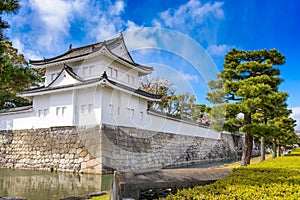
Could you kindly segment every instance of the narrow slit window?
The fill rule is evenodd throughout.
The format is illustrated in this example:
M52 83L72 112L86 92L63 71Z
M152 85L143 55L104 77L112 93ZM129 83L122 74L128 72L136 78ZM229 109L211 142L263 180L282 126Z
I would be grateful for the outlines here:
M63 117L64 116L66 112L66 108L67 109L66 106L62 107L61 113Z
M52 74L50 75L51 77L51 81L52 81L56 78L56 74Z
M114 69L114 77L117 78L118 78L118 70Z
M44 109L44 116L47 116L49 113L49 109Z
M81 108L81 113L84 114L85 114L87 109L87 105L82 105Z
M38 117L42 117L43 113L42 115L42 110L38 110Z
M59 116L60 114L61 107L60 109L60 107L56 107L56 116Z
M113 105L111 104L109 104L110 112L111 115L113 115Z
M88 107L88 113L92 113L94 109L94 105L93 104L89 104Z
M140 118L142 121L143 117L143 112L141 110L140 114Z
M108 67L108 73L107 71L108 75L108 76L112 77L113 73L113 71L111 67Z

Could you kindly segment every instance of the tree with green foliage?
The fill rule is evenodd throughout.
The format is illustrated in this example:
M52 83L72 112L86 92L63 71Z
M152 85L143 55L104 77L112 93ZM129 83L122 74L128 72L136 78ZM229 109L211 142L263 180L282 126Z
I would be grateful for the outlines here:
M273 156L271 157L275 158L277 155L277 150L278 152L278 156L281 156L281 147L285 147L288 145L294 144L298 142L298 137L295 132L294 127L296 126L296 122L293 118L286 116L280 116L282 117L277 117L270 121L270 126L272 127L273 131L272 139L271 141L273 145Z
M0 40L3 40L3 29L9 28L9 25L7 21L3 20L2 16L5 14L16 13L18 10L20 6L19 4L19 0L1 0L0 3Z
M154 109L164 113L176 116L184 119L188 119L203 123L208 123L209 120L207 115L210 111L210 108L203 104L196 104L196 100L195 96L187 92L180 94L176 95L176 90L174 86L167 81L169 80L156 78L157 79L148 79L148 77L144 77L144 78L140 80L140 89L147 92L161 95L162 97L160 102L148 102L148 108Z
M147 92L154 94L158 94L161 95L161 101L159 102L148 102L148 108L149 108L163 112L169 114L173 114L177 111L174 109L175 105L177 102L177 98L175 94L175 87L171 84L167 81L169 80L156 78L157 79L150 79L147 77L143 77L145 78L140 79L140 89Z
M29 68L27 63L22 54L19 54L17 49L13 47L11 42L5 39L4 40L3 29L9 28L9 24L0 17L0 109L27 105L31 104L27 100L17 96L17 94L21 92L28 87L37 85L42 79L41 74L37 71ZM0 1L0 15L14 13L18 10L19 6L18 1Z
M257 133L264 130L265 126L256 123L254 118L256 113L260 112L265 109L264 102L267 97L271 98L274 93L278 91L278 87L282 80L279 76L280 72L275 66L285 64L285 57L275 49L269 50L247 51L232 49L225 57L224 69L218 74L218 80L209 82L209 85L212 91L208 93L208 100L212 103L226 109L223 110L224 118L226 121L224 128L230 131L239 129L238 130L243 133L245 137L243 149L241 165L244 166L250 164L250 160L253 148L253 138ZM237 117L238 114L243 114L243 119ZM259 127L262 130L258 130Z
M287 109L287 105L285 102L287 98L288 94L284 92L273 91L273 92L263 97L263 101L260 108L253 116L253 122L259 126L258 128L254 128L253 133L256 129L256 138L260 137L261 139L261 161L265 161L265 143L268 142L274 143L271 141L273 140L273 136L278 134L278 131L274 129L274 125L270 124L273 120L278 119L282 117L288 117L291 113L291 111ZM276 147L276 144L273 144L273 148ZM283 132L281 132L281 134L286 134ZM272 152L276 151L274 148ZM287 127L290 124L286 124Z

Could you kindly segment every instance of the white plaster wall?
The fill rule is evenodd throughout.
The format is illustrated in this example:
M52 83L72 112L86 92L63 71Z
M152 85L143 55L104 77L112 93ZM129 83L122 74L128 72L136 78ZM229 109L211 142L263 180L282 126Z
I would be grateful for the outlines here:
M97 57L78 62L68 64L78 76L86 80L94 78L100 78L101 75L106 71L107 74L110 79L130 86L136 88L138 87L138 73L137 71L130 68L122 65L103 55L102 55L97 56ZM117 77L115 71L115 70L117 70Z
M49 104L49 108L50 112L48 117L44 118L44 121L45 127L60 126L72 126L73 124L73 114L72 95L72 91L66 91L68 92L53 93L50 95ZM38 127L41 128L45 128L43 127Z
M112 80L116 81L134 88L139 88L138 77L138 72L135 70L125 66L103 55L99 55L93 58L87 59L83 61L79 61L72 63L67 63L73 70L73 72L83 79L87 80L89 79L98 78L106 71L109 78ZM59 65L61 66L47 68L45 75L46 76L45 85L50 84L59 73L63 67L63 65ZM68 84L73 84L75 83L72 78L65 77L65 80L60 80L61 84L65 85ZM115 70L117 70L117 77L115 74ZM56 84L52 87L57 86Z
M132 94L126 93L106 87L103 87L102 108L103 110L101 123L119 126L135 127L138 128L143 129L149 125L149 117L147 117L147 100L143 99Z
M93 88L80 90L76 90L62 93L53 93L49 95L45 95L39 96L34 97L34 102L32 111L24 113L10 114L0 114L0 130L13 130L37 128L44 128L60 126L70 126L93 125L100 124L101 120L101 105L102 93L101 86L97 88ZM47 111L45 115L45 110Z
M36 117L33 111L27 111L29 112L14 114L4 115L0 115L0 130L16 130L29 129L33 128L34 124L36 121Z
M79 81L75 79L64 70L59 76L54 83L49 86L50 87L56 87L60 86L69 85L73 84L80 83Z
M74 73L78 75L80 77L86 80L98 77L99 78L103 73L108 63L110 62L108 58L104 56L100 55L99 56L81 61L73 63L67 64L71 67L72 67Z
M102 98L101 96L102 92L100 87L96 88L89 88L82 90L78 90L76 96L76 102L74 102L75 112L75 124L79 126L86 125L91 125L100 124L101 120L101 109L102 111L101 104Z
M32 124L32 128L42 128L49 127L49 123L51 123L52 119L52 115L50 105L50 95L43 95L39 96L35 96L33 100L33 111L35 119L33 123Z
M102 117L102 123L107 124L121 126L133 127L141 129L170 133L204 137L216 139L220 139L220 133L210 129L203 127L198 126L192 123L181 120L159 115L151 112L147 112L147 101L136 96L124 93L120 93L109 88L104 87L103 90L103 97L102 106L103 110ZM130 109L134 109L134 114L130 113Z
M105 87L97 87L99 88L94 88L64 93L60 93L35 97L35 101L33 111L24 113L4 115L0 115L0 130L13 130L36 128L44 128L56 126L71 126L75 125L79 126L83 125L108 124L120 126L133 127L141 129L178 134L203 137L207 138L220 139L220 133L204 127L200 127L188 122L159 115L155 113L147 112L147 101L138 97ZM49 112L47 116L40 117L38 111L47 108L49 108ZM57 116L56 108L63 106L66 108L63 115L59 114ZM129 108L134 109L134 113L132 117ZM89 105L92 105L92 110L89 110ZM143 112L143 116L141 118L141 112Z
M203 137L205 138L220 139L220 135L221 133L205 127L201 127L183 120L175 119L165 116L158 115L154 113L149 112L147 116L148 123L145 129L150 130L162 132L163 132L186 135Z
M111 66L119 71L119 75L118 78L120 82L124 84L134 88L138 88L139 87L138 78L138 72L134 69L132 69L121 64L117 62L113 62ZM114 80L114 77L110 77L113 78Z
M60 72L63 67L63 65L59 66L58 66L47 68L45 74L45 85L47 85L51 83Z

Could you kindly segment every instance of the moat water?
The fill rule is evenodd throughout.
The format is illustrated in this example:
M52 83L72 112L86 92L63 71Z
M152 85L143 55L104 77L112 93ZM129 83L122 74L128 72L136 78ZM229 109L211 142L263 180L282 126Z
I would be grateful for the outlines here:
M112 183L112 175L79 174L59 172L42 171L30 170L8 169L0 169L0 197L10 197L26 199L31 200L57 200L63 198L74 196L78 196L91 193L110 190Z

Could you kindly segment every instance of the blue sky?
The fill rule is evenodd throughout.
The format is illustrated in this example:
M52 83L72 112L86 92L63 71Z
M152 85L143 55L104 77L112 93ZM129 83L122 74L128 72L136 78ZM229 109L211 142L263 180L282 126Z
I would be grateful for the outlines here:
M155 27L164 28L182 33L194 40L210 55L218 70L222 70L223 61L226 53L232 48L248 50L268 49L275 48L286 56L286 64L279 67L284 81L279 89L289 92L288 105L294 112L293 116L300 120L300 76L300 61L299 57L300 47L300 1L266 0L226 0L222 1L184 0L173 1L149 0L139 1L119 0L115 1L111 0L100 1L74 0L20 0L22 7L16 15L4 16L10 23L11 27L6 33L9 39L13 41L14 46L29 59L36 59L44 57L51 57L65 52L70 44L76 47L104 40L116 35L121 31L125 32L136 28ZM208 89L202 79L202 74L197 73L188 61L180 58L172 52L150 49L132 52L133 56L137 62L154 65L160 77L172 79L179 92L185 89L196 93L199 102L205 102L205 95ZM138 40L150 45L153 41L140 35ZM134 38L128 38L129 42L134 42ZM176 75L169 75L172 70ZM296 128L300 129L300 125Z

